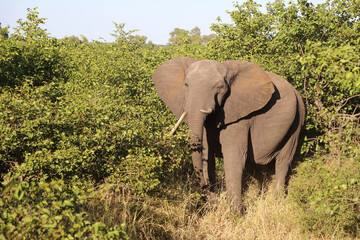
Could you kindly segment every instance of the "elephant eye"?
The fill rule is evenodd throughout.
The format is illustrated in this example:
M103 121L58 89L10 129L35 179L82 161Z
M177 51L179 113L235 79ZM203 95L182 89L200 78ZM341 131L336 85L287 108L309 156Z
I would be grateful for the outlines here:
M188 87L188 83L185 82L184 84L187 88Z
M222 83L221 85L218 85L217 88L218 89L220 90L224 87Z

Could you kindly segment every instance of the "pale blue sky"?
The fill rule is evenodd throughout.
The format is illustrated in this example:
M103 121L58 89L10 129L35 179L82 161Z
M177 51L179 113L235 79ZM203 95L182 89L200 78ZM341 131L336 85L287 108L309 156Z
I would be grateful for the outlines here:
M37 7L41 17L46 17L47 19L45 27L52 36L59 38L73 35L78 36L83 35L90 40L99 40L100 37L109 42L114 39L110 36L114 29L113 21L117 23L126 23L126 30L140 29L137 34L147 36L153 43L160 44L167 44L169 37L169 33L176 28L181 28L189 30L197 26L201 29L202 34L211 34L210 25L216 22L216 17L221 17L223 22L231 22L229 15L225 11L234 9L232 0L155 0L151 1L143 0L39 0L0 0L0 21L3 27L10 25L12 29L13 27L18 26L16 22L19 18L26 19L27 9ZM262 5L264 9L266 4L270 0L256 0L254 1ZM325 0L309 0L315 3L325 2ZM239 4L246 0L240 0Z

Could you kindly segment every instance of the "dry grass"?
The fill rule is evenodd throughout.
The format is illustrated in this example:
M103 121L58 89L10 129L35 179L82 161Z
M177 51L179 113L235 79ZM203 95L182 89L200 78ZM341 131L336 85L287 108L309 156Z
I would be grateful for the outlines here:
M227 202L223 194L220 195L218 203L211 208L205 216L199 218L199 236L203 236L203 239L300 239L309 238L304 236L299 227L294 216L293 208L283 199L276 199L272 193L264 190L259 193L258 187L254 184L249 186L249 188L245 195L245 202L246 210L243 216L236 215L229 210Z
M201 203L199 196L194 190L177 190L180 197L176 200L168 200L152 197L144 197L140 201L123 192L115 192L110 189L103 190L100 203L104 208L95 207L94 203L89 209L90 215L94 218L102 221L108 225L114 225L120 222L126 224L127 231L131 239L206 239L210 240L255 239L259 240L293 239L338 239L335 232L321 238L313 236L309 233L302 230L300 223L296 220L298 213L293 204L285 198L276 198L272 192L270 187L266 190L259 191L258 184L250 184L244 196L245 214L241 216L230 211L223 191L213 197L212 203Z

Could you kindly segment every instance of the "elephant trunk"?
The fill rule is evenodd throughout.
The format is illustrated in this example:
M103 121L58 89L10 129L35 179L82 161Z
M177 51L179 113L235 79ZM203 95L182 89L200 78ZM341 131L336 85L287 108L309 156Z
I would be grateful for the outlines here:
M192 154L192 159L195 172L201 187L205 187L206 184L204 176L203 162L202 158L203 142L203 134L204 124L206 117L207 116L198 110L195 114L193 113L194 114L189 113L189 118L188 123L190 131L190 147Z

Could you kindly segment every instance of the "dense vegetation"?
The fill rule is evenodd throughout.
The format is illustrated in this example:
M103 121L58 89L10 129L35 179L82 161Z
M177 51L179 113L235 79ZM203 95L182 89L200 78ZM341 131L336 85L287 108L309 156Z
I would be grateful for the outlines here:
M8 27L0 29L0 239L92 238L97 239L305 239L332 238L357 238L360 234L360 26L359 18L360 6L358 0L337 0L314 6L305 0L286 5L280 0L267 4L267 13L260 12L258 4L250 0L241 5L236 3L230 13L233 23L229 24L218 22L211 26L217 36L201 36L197 27L190 31L174 29L167 46L158 46L146 42L146 37L134 35L134 31L126 31L124 24L115 24L114 43L92 42L74 37L59 39L52 38L41 26L45 21L35 9L29 9L27 20L19 20L14 34L8 35ZM266 70L277 73L290 81L302 95L307 108L307 118L303 144L289 184L286 199L276 199L264 188L260 192L252 177L248 176L248 187L245 196L246 214L241 216L231 213L224 198L222 183L213 202L205 203L194 180L189 150L186 125L182 125L174 137L166 135L176 120L156 94L151 78L154 69L166 60L176 56L188 56L200 59L243 59L258 63ZM221 159L218 159L218 179L222 182L223 175Z

